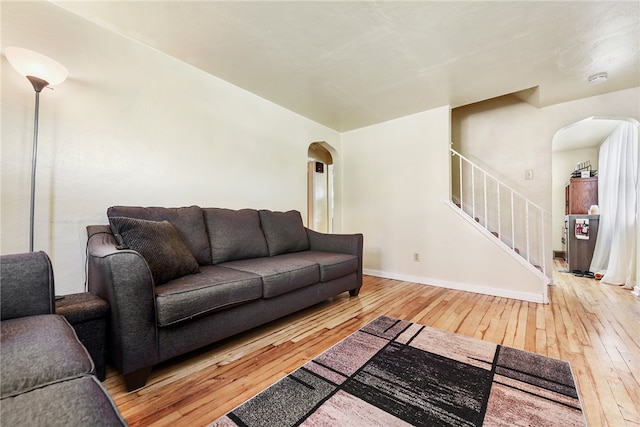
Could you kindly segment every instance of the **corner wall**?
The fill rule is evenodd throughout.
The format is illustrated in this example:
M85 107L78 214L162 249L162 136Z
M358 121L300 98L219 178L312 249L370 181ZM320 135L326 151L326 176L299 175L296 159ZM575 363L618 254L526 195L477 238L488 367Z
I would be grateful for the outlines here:
M360 232L364 233L364 272L375 275L476 292L540 302L545 300L546 284L455 211L448 202L450 197L450 108L445 106L435 109L342 134L344 162L343 216L345 232ZM414 261L414 253L419 254L419 262Z

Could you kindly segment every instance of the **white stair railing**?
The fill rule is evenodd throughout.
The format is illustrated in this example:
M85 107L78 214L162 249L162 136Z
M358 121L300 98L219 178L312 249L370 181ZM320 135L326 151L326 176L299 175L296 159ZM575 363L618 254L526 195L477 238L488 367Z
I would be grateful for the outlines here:
M475 222L501 241L506 246L548 277L551 273L545 241L546 233L550 223L551 215L543 209L456 151L451 147L452 163L452 187L451 192L452 202L456 205Z

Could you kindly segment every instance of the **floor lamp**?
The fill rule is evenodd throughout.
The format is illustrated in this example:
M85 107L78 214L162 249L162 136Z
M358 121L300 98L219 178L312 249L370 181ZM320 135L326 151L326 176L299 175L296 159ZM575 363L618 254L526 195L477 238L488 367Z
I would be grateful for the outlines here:
M66 68L54 60L36 52L21 48L15 47L9 47L5 49L5 55L10 65L30 81L35 91L35 104L34 127L32 160L30 206L30 230L29 251L33 253L34 247L34 219L35 189L37 150L39 105L39 94L45 87L62 83L66 78L68 74Z

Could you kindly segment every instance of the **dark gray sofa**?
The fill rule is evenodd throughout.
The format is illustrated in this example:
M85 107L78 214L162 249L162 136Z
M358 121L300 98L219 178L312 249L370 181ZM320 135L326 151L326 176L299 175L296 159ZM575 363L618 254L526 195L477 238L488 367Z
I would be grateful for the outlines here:
M0 300L1 304L0 361L0 384L1 388L0 421L3 426L126 426L114 403L94 374L94 365L87 351L79 341L73 329L63 316L54 314L54 284L52 267L48 256L43 252L0 256Z
M347 291L356 297L362 284L362 258L363 236L359 234L342 235L317 233L304 227L299 211L273 212L268 210L207 208L195 206L177 208L116 206L108 209L109 225L88 226L88 289L109 302L111 308L108 354L123 375L129 391L144 386L153 365L308 307Z

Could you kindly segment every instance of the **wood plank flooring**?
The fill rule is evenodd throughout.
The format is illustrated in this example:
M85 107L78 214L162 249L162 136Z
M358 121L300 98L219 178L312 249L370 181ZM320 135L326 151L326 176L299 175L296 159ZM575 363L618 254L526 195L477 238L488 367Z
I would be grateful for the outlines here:
M576 376L589 426L640 426L640 300L628 290L564 273L556 273L554 286L549 289L550 304L545 305L367 276L359 297L351 298L346 293L334 299L199 351L155 367L146 387L127 394L122 377L114 368L108 366L105 385L130 426L204 426L262 390L380 315L386 315L569 361Z

